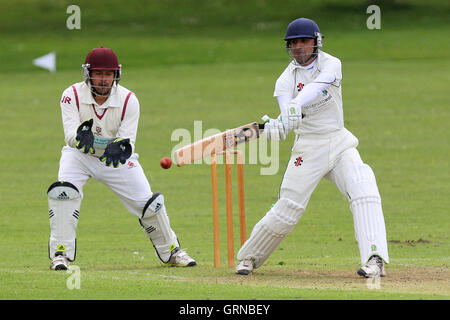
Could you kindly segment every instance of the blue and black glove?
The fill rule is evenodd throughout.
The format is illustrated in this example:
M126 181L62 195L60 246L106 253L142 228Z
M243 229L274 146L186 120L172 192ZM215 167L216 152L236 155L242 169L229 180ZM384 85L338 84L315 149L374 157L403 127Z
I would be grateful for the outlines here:
M125 164L126 160L130 157L132 152L132 148L130 143L130 139L117 138L108 144L103 155L99 159L100 161L105 162L106 166L111 166L111 162L116 169L119 165L119 161L121 164Z
M79 142L76 144L76 148L79 149L84 153L88 153L89 151L92 155L93 154L95 153L94 142L94 136L92 132L93 120L92 118L86 121L84 121L79 127L78 126L76 140Z

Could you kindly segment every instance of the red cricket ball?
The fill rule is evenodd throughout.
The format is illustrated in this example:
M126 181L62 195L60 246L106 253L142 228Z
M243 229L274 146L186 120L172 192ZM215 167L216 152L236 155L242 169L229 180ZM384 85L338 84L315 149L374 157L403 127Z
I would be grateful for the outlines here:
M171 159L166 157L165 157L160 160L160 164L163 169L169 169L171 167L172 163Z

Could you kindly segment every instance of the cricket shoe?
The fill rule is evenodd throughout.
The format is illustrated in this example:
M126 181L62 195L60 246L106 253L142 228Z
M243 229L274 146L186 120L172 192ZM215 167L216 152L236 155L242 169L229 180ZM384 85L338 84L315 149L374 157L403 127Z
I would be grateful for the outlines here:
M172 255L167 263L167 265L173 266L190 267L194 266L196 265L196 261L188 255L185 251L178 248L177 248L173 251L175 251Z
M252 271L254 269L254 265L252 260L250 259L244 259L237 264L236 269L236 274L245 275L249 275Z
M373 255L369 260L366 265L360 268L357 272L358 275L368 278L382 277L386 276L386 272L385 272L383 260L379 256Z
M61 252L57 252L52 260L52 262L50 266L50 269L58 271L59 270L67 270L69 266L69 261L67 257Z

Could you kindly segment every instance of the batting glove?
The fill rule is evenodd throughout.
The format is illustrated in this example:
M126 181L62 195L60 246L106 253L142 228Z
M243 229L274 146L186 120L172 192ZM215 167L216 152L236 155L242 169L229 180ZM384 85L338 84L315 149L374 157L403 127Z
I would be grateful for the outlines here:
M301 106L299 106L294 102L290 101L288 104L284 114L281 119L285 127L287 132L297 129L301 126L303 116L301 112Z
M283 124L279 117L276 119L271 119L266 115L262 117L262 119L265 123L264 128L264 133L265 133L268 140L284 140L286 139L286 135L287 133Z
M85 121L78 127L77 132L76 140L78 141L76 145L77 150L78 149L83 149L80 151L87 154L89 151L92 155L93 154L95 153L94 142L94 136L92 132L93 120L92 118L86 121Z
M100 161L105 162L106 166L111 166L111 162L116 169L119 165L119 162L124 165L126 161L131 155L132 149L129 138L125 139L121 138L117 138L108 144L103 155L99 159Z

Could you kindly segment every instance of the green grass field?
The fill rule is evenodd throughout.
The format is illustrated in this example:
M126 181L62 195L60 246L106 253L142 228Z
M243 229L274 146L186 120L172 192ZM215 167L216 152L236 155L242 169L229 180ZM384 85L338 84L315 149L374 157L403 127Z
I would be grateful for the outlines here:
M82 30L66 30L68 1L14 1L17 10L2 2L0 6L0 68L2 72L0 91L1 118L0 243L0 299L27 300L68 299L255 300L387 300L450 299L449 242L449 126L450 114L447 95L450 69L449 18L450 6L440 1L396 1L396 5L381 6L382 18L381 30L367 30L366 1L301 1L287 1L281 6L278 1L166 1L162 2L114 1L107 7L80 0ZM221 219L222 268L213 268L212 219L209 165L204 164L161 170L159 160L170 153L178 141L170 141L174 130L184 128L194 133L194 121L202 121L203 132L213 127L222 130L260 119L265 114L277 117L277 103L272 96L275 81L288 63L282 40L287 24L301 15L316 20L325 36L324 50L342 59L345 126L358 137L360 155L375 171L383 203L391 261L378 289L370 289L366 280L358 277L359 254L354 235L353 220L346 200L330 182L323 180L315 191L304 215L294 230L266 262L249 277L236 276L226 265L225 219ZM141 114L136 149L153 190L164 193L171 223L182 245L199 263L195 268L171 268L162 266L137 221L102 183L92 180L86 185L77 233L77 259L73 264L80 268L81 288L69 290L66 282L71 275L49 271L48 246L49 228L46 190L57 178L60 150L64 143L59 102L62 91L71 84L82 80L81 64L89 50L100 45L114 48L124 68L121 84L135 92L141 103ZM280 144L279 167L275 175L260 175L263 163L245 165L247 235L275 201L294 136ZM31 60L51 51L57 54L57 72L53 75L32 65ZM219 170L221 215L225 210L223 176ZM238 223L235 217L235 252L239 249Z

